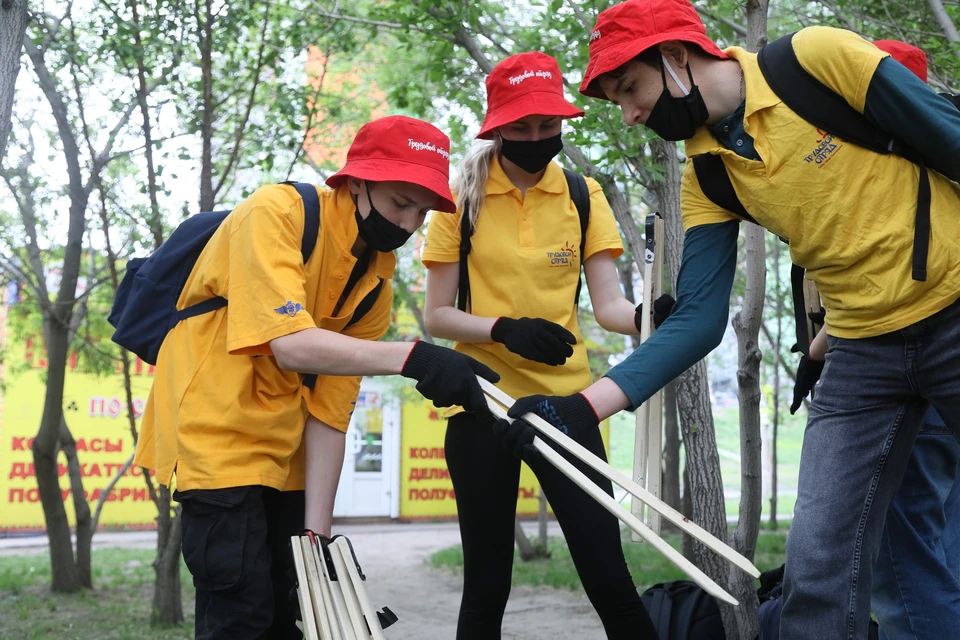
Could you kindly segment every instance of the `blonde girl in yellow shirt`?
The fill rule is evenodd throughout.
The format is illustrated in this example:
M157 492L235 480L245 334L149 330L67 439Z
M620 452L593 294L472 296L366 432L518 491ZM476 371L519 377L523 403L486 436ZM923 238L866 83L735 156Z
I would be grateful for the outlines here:
M428 268L425 322L433 336L457 340L456 349L499 371L503 390L516 397L537 394L567 394L588 385L591 378L576 315L576 298L582 261L596 318L603 328L625 334L637 334L637 310L623 295L614 261L623 251L613 216L598 184L589 179L590 214L583 257L579 255L580 223L562 168L552 160L562 149L561 130L563 119L584 115L564 98L559 68L553 57L540 53L521 53L499 63L487 77L488 109L479 137L492 141L467 156L454 182L459 216L434 216L430 222L423 259ZM444 451L455 491L464 553L464 586L456 638L497 639L511 585L516 507L520 470L520 456L502 447L489 417L459 412L449 418ZM526 456L564 532L582 583L610 638L657 638L623 559L618 521L541 458ZM473 230L469 258L469 304L466 311L458 310L460 225L468 221ZM606 456L598 427L578 439L596 455ZM611 483L579 463L580 469L612 495ZM589 404L580 396L579 411L597 418Z

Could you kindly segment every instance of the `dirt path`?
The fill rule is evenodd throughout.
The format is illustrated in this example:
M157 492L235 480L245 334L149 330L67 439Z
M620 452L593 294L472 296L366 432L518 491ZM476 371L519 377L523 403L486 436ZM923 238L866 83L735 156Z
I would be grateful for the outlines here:
M411 523L413 524L349 525L335 527L333 532L347 535L353 543L368 579L368 588L375 607L389 606L401 619L386 632L389 640L449 640L454 638L462 584L461 576L429 567L425 561L433 552L459 543L459 534L456 523ZM513 588L503 623L503 640L556 640L567 638L582 640L602 640L604 636L599 619L584 595L547 588L522 587ZM99 534L94 538L94 547L155 548L155 534L151 532ZM46 550L46 537L0 539L0 555L37 553ZM560 535L554 523L549 534Z
M455 524L409 524L401 525L340 527L339 532L346 534L354 543L369 581L368 589L376 606L388 605L400 618L399 622L388 630L389 639L448 640L454 638L462 584L462 577L427 566L426 559L435 551L459 543L459 534ZM576 638L584 640L605 639L599 619L585 596L548 588L533 588L521 586L512 590L502 627L504 640L556 640L560 638ZM550 534L559 534L558 529Z

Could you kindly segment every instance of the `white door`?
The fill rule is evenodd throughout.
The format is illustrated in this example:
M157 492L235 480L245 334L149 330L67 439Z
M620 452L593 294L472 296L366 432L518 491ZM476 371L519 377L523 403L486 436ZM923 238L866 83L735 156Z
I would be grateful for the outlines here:
M383 385L364 378L346 437L345 457L334 508L334 517L364 517L391 516L394 490L394 480L398 473L396 449L399 440L400 404L396 399L383 397Z

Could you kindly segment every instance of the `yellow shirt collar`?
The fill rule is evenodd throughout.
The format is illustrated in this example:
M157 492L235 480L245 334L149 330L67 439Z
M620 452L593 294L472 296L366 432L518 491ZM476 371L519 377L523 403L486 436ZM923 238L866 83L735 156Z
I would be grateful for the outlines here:
M756 139L756 132L750 117L760 110L771 107L781 102L780 98L772 90L764 79L757 60L757 54L749 52L740 47L731 47L723 51L727 56L739 62L744 73L746 101L744 115L745 131ZM711 132L708 126L704 125L699 128L694 137L685 142L685 151L687 156L691 157L715 151L721 146Z
M488 178L485 188L485 195L496 195L508 193L518 189L506 175L499 160L499 154L493 158L489 168ZM566 181L561 167L555 162L551 161L548 165L544 174L539 182L532 188L549 193L563 193L566 188Z

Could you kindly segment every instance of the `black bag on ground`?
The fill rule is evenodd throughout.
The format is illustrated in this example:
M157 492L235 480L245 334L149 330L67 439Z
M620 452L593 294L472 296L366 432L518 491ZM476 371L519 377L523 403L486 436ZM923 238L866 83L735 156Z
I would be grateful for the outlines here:
M646 608L661 640L726 640L721 620L719 608L715 598L691 581L674 581L655 585L644 592L640 598Z

